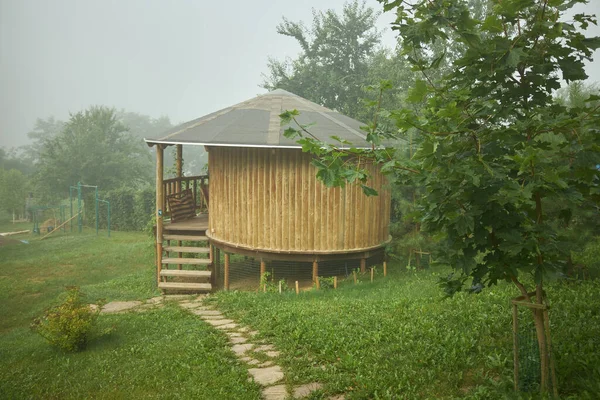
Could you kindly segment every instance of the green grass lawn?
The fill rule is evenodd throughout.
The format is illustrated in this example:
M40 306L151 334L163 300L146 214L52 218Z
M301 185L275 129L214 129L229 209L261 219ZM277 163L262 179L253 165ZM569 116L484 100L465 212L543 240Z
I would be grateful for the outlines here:
M230 316L260 331L260 335L281 349L280 365L284 368L288 385L319 381L325 387L312 395L313 400L344 392L348 399L413 399L462 398L483 399L512 398L512 348L510 298L517 294L511 286L503 284L475 296L461 293L450 299L444 298L435 281L448 271L398 272L401 266L391 264L389 277L377 276L373 284L364 276L358 285L344 281L338 289L292 293L222 292L209 298ZM86 352L64 355L28 329L31 320L61 299L66 285L78 285L90 300L141 300L158 295L154 277L152 240L144 233L113 232L111 239L88 230L80 235L59 235L43 241L32 235L15 237L29 242L0 245L0 398L20 399L31 398L150 398L259 399L259 388L247 380L246 366L237 362L227 345L226 337L188 312L173 305L152 311L99 317L100 328L115 326L114 332L91 342ZM560 392L564 398L599 398L600 388L600 282L550 284L547 289L552 308L550 313Z
M63 296L65 286L79 285L90 303L102 298L108 300L142 300L160 294L156 289L152 240L144 233L112 232L111 238L87 230L81 235L57 235L41 242L36 235L21 235L15 239L29 240L29 245L19 242L0 246L0 399L128 399L132 398L197 399L260 399L259 387L249 381L246 367L238 362L229 349L225 334L216 331L198 318L174 305L152 311L114 315L102 315L99 319L100 329L114 327L114 332L90 342L87 350L74 354L66 354L49 346L44 340L29 329L30 322L48 307L58 303Z
M227 314L260 331L263 336L282 350L281 364L286 368L288 384L316 381L325 383L324 394L346 393L351 399L484 398L503 398L512 396L512 316L508 300L517 294L511 286L503 284L477 295L461 293L450 299L445 299L436 284L439 275L435 272L421 272L413 274L405 273L355 285L351 283L334 290L297 294L222 292L212 299ZM563 396L577 398L598 398L600 394L600 282L587 282L578 284L554 284L547 289L552 303L551 319L559 387ZM523 312L522 317L526 319L530 316Z

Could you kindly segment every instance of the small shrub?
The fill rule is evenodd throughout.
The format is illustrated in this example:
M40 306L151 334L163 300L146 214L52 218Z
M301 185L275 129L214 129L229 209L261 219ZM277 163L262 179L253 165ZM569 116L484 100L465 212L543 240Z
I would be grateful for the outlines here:
M260 291L269 292L279 292L279 288L281 285L281 291L284 292L291 290L284 279L282 279L276 282L272 280L270 272L266 272L261 275L259 286Z
M93 310L90 305L83 302L84 295L80 291L78 287L67 287L67 293L66 300L60 305L52 307L45 311L43 316L34 320L30 327L43 337L51 344L65 351L72 352L79 351L85 349L91 334L95 326L101 308L103 304L99 304L97 308Z
M324 290L333 289L334 287L334 281L335 277L319 277L319 283L320 289Z

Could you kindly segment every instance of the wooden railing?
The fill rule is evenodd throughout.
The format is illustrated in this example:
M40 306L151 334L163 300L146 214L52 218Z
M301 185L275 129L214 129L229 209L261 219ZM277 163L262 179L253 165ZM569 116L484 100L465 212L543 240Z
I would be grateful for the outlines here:
M163 206L162 204L163 215L170 215L170 211L168 207L168 196L180 193L185 190L191 189L196 207L196 212L207 212L208 208L208 199L206 199L205 193L208 194L208 175L202 175L198 176L192 176L168 179L163 181Z

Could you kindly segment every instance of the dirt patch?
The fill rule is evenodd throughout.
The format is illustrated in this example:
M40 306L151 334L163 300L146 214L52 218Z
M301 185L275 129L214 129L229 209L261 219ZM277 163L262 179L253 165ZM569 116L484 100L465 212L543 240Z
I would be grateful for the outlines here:
M3 246L11 244L20 243L22 243L18 240L14 239L0 235L0 247Z

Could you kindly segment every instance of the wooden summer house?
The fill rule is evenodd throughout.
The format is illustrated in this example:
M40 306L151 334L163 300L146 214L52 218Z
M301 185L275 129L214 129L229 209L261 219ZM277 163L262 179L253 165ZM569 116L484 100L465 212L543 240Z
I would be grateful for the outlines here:
M298 121L303 124L312 123L311 133L325 141L333 141L330 137L334 135L352 143L357 147L370 147L360 129L362 123L283 90L275 90L178 126L157 139L145 139L148 145L156 148L156 257L158 285L162 290L173 289L208 291L218 282L229 290L229 264L232 253L259 260L261 275L265 270L265 263L279 260L304 262L311 266L313 280L319 276L319 264L341 259L358 259L363 270L366 259L382 252L385 244L389 242L390 194L385 178L376 166L368 165L372 178L369 184L379 192L379 196L366 197L356 185L348 185L344 188L326 188L316 177L316 170L311 164L311 155L303 152L300 145L282 135L287 125L282 125L279 116L285 110L297 109L300 113ZM183 177L181 164L183 151L197 151L196 146L203 146L209 157L209 175ZM191 218L172 221L171 199L180 200L185 192L193 201ZM177 178L164 180L163 152L167 146L176 146L177 162Z

